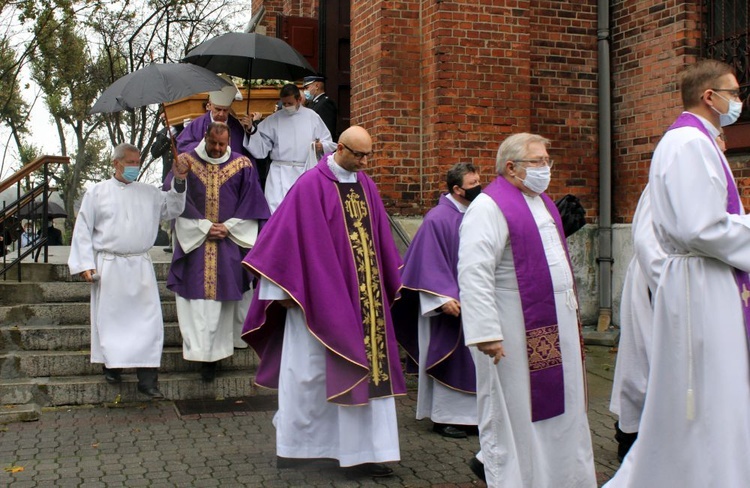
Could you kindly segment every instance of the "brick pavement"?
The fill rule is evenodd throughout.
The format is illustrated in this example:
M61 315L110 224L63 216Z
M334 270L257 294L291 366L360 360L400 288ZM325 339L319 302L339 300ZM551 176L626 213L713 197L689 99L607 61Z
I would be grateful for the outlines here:
M485 485L473 477L465 462L478 450L477 436L457 440L442 438L430 432L431 422L414 420L416 391L410 388L409 395L397 400L402 460L395 468L395 476L378 480L354 477L331 465L322 462L296 469L277 470L275 466L274 430L271 421L273 412L264 412L200 415L181 418L171 401L88 407L67 407L45 410L38 422L0 425L0 485L16 488L35 487L260 487L265 488L299 486L355 487L380 486L405 487L480 487ZM607 409L611 380L589 368L590 419L598 480L601 484L611 477L618 465L612 431L614 419ZM609 362L607 347L593 350ZM24 470L13 473L12 468Z

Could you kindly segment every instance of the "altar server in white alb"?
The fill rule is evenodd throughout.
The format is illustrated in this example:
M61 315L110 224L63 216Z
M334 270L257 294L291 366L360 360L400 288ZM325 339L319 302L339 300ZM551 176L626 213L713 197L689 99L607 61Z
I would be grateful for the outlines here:
M121 383L121 368L136 368L138 380L138 391L154 399L164 398L157 385L157 369L160 365L163 345L163 319L157 282L149 251L155 240L161 220L173 219L183 212L185 204L185 179L189 170L187 165L176 162L172 170L176 176L170 191L163 191L156 187L135 181L139 174L141 161L139 148L123 142L113 151L114 177L96 184L85 193L75 224L68 264L72 275L78 274L91 284L91 363L103 363L104 377L110 383Z
M750 446L750 360L748 349L750 279L750 218L745 214L730 167L715 139L723 126L735 123L741 112L740 87L731 67L715 60L703 60L688 67L681 75L681 93L684 111L670 127L655 150L649 175L649 187L654 233L666 256L653 302L654 311L649 366L648 388L637 439L614 478L606 485L610 488L676 487L689 488L749 486L750 465L745 458Z
M547 152L548 140L538 135L519 133L508 137L500 146L496 160L497 177L468 207L460 227L458 275L465 341L472 352L476 368L480 442L487 485L492 488L592 488L597 487L590 433L586 410L585 380L573 273L567 250L563 227L556 205L545 193L550 181L552 163Z
M280 100L283 108L263 120L258 124L256 133L252 135L245 134L244 146L255 159L266 158L270 152L271 163L265 185L265 194L271 213L275 211L291 187L304 171L315 166L323 153L330 153L336 150L337 146L324 122L316 112L303 106L303 100L299 88L292 84L287 84L280 90ZM260 113L255 113L252 120L260 120ZM249 127L250 121L247 116L242 122Z

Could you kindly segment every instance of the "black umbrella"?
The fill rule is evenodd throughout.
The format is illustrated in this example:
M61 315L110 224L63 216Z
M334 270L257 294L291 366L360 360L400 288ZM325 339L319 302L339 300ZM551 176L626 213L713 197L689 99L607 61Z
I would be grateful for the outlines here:
M118 79L104 91L89 112L91 114L116 112L152 104L169 102L205 91L217 90L232 84L207 69L192 64L174 63L153 63L145 67L133 72Z
M31 202L22 207L19 213L22 218L41 218L43 214L43 206L41 201ZM47 211L48 219L60 218L64 218L68 215L64 208L57 203L48 200L47 205Z
M308 75L314 75L315 71L306 59L287 43L281 39L253 33L228 33L207 40L190 50L181 61L204 67L216 73L224 73L246 79L273 79L296 80Z

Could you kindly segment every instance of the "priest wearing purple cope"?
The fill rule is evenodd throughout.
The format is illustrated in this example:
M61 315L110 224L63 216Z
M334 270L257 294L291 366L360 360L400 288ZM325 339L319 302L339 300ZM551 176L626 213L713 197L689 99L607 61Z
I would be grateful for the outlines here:
M243 257L255 241L260 223L268 218L270 214L253 166L248 158L230 150L229 126L219 121L209 124L204 140L194 150L179 155L178 159L190 162L192 166L187 179L187 200L184 213L175 220L174 233L176 240L167 285L175 293L178 318L183 341L183 356L186 360L200 362L202 379L207 382L215 380L217 361L232 355L242 327L252 296L249 274L240 265ZM165 184L169 184L171 174Z
M496 160L497 177L469 206L460 228L458 275L465 342L471 348L476 368L480 442L487 484L491 487L542 488L572 487L593 488L597 486L590 433L586 410L585 381L574 279L560 217L554 202L544 193L550 181L552 164L547 151L549 141L539 135L520 133L509 137L500 145Z
M254 161L247 150L243 146L245 131L244 127L232 113L231 106L236 97L242 97L233 83L231 86L226 86L221 90L209 92L209 97L206 106L206 113L186 124L176 140L178 154L189 152L195 148L204 138L209 124L213 122L221 122L227 124L230 130L230 146L232 151L245 156Z
M257 243L244 260L244 265L260 278L259 289L245 321L243 337L261 357L256 379L258 385L278 389L279 409L274 418L279 469L323 458L336 459L340 466L367 476L388 476L393 469L381 463L400 460L396 412L394 396L406 393L390 311L400 289L400 260L391 232L385 209L373 181L363 173L372 150L372 139L364 128L352 126L341 134L335 153L324 156L315 167L302 174L259 235Z
M418 366L418 391L416 411L416 419L430 418L433 422L433 431L445 437L466 438L468 432L476 432L477 412L475 367L468 347L464 345L460 314L461 310L457 274L459 239L459 227L469 203L481 193L480 179L474 166L466 163L457 163L447 172L446 180L449 193L441 196L437 206L427 213L404 257L402 298L394 306L394 321L399 342L407 352L410 361Z

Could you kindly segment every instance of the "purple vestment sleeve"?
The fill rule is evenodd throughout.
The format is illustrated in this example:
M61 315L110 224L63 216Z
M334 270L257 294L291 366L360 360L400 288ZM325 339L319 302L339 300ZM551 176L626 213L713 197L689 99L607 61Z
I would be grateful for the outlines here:
M308 329L326 348L326 386L328 400L338 404L359 405L369 402L369 365L365 347L358 278L336 180L324 159L300 177L261 232L254 247L245 258L244 264L257 275L265 277L286 291L303 310ZM370 215L373 245L376 256L385 311L385 352L388 357L390 391L385 397L405 393L405 385L389 308L397 298L400 282L399 268L401 263L390 229L388 218L372 179L360 172L357 178L363 189ZM245 322L243 337L258 353L260 360L256 381L260 385L274 388L278 386L284 323L277 304L258 299L256 294Z
M423 222L404 256L402 300L398 301L393 310L394 323L398 339L412 361L419 363L418 331L417 325L420 312L419 303L419 292L426 292L460 301L457 276L459 237L459 228L463 215L446 196L441 196L438 205L427 213ZM462 327L460 318L441 313L431 318L430 337L426 361L427 373L442 383L452 388L468 392L476 392L475 367L468 348L464 344Z

